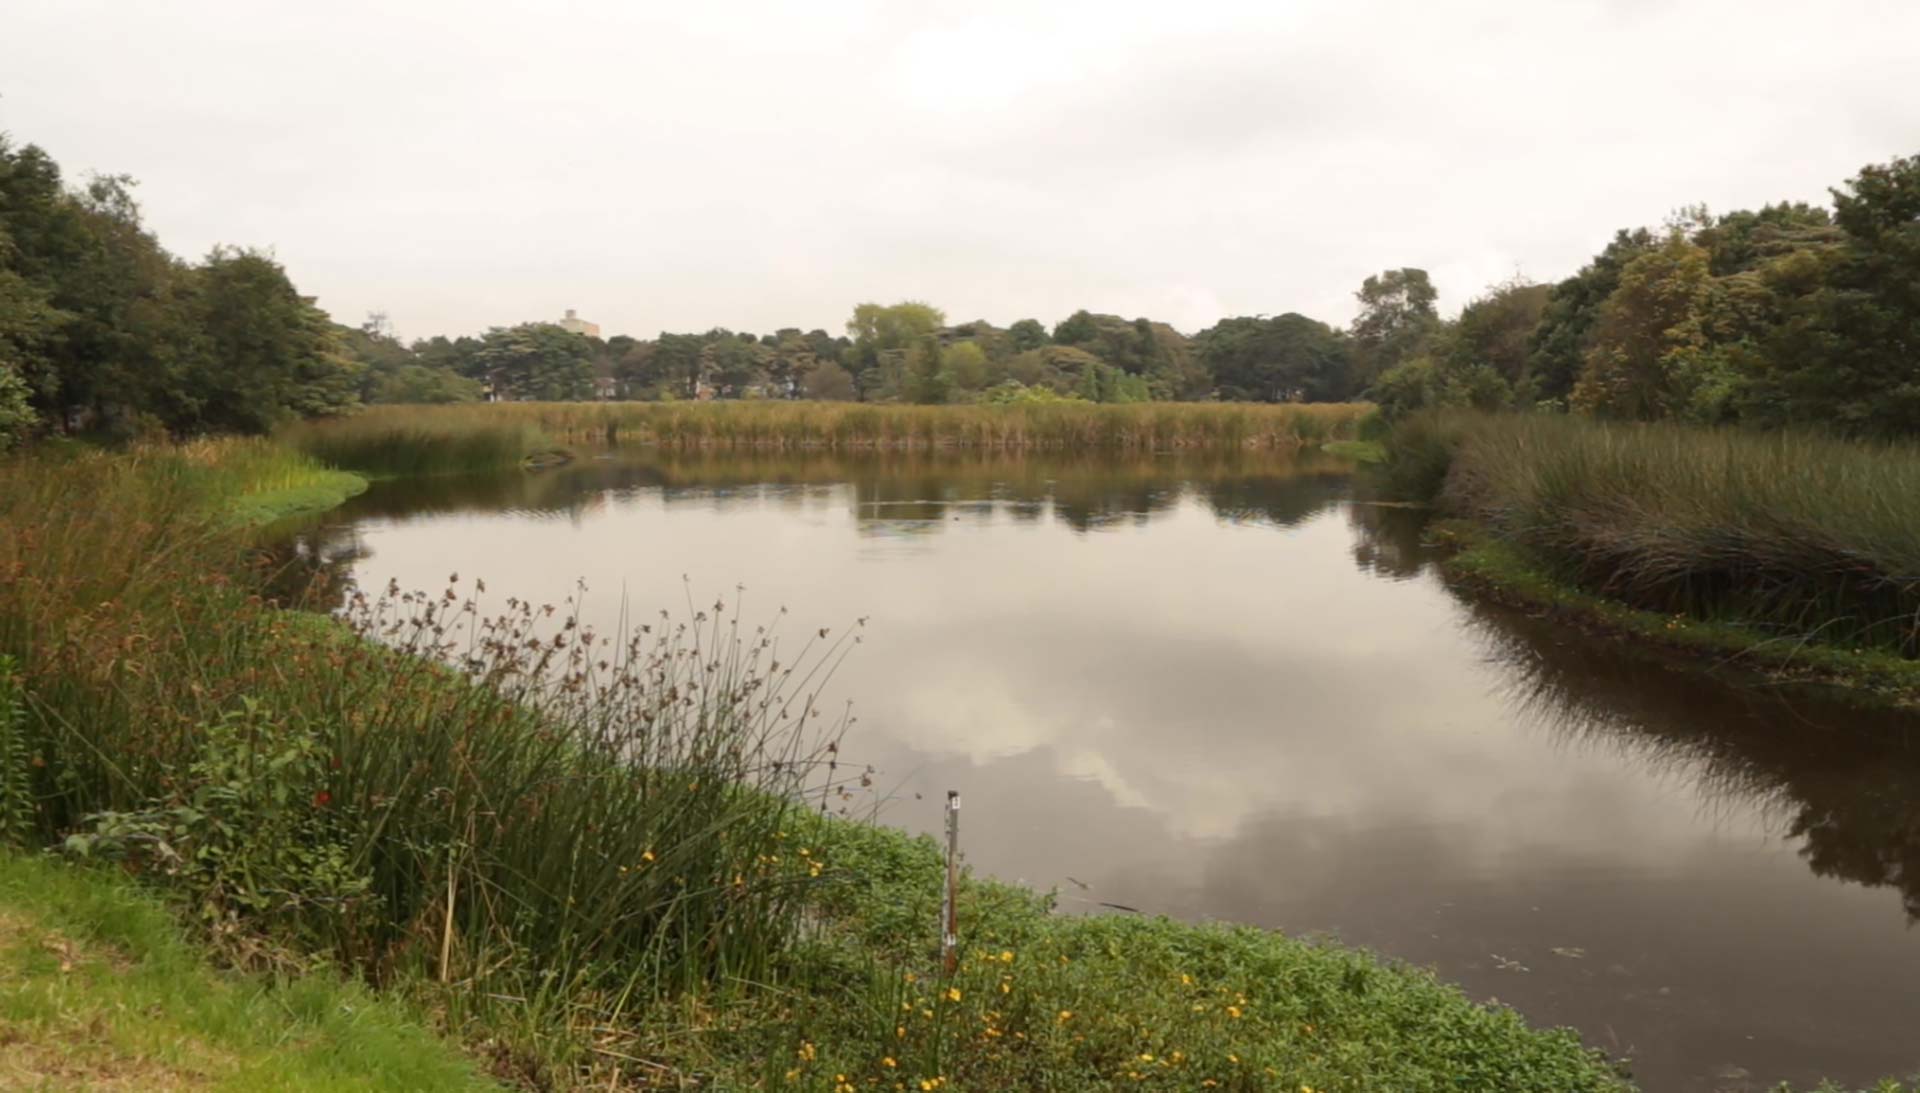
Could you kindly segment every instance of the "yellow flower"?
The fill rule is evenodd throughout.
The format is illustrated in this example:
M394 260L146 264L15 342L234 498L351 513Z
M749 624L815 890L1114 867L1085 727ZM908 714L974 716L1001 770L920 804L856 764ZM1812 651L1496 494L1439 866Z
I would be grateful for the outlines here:
M643 851L641 857L644 862L652 862L656 860L654 853L650 849Z
M1238 1019L1242 1017L1243 1013L1240 1007L1235 1005L1228 1005L1227 1012L1230 1017L1234 1019Z
M949 987L945 993L946 998L950 1001L957 1002L962 999L962 992L956 987Z
M1239 1057L1235 1054L1230 1053L1228 1056L1229 1061L1233 1063L1238 1064L1240 1061Z
M1141 1062L1150 1062L1154 1061L1154 1055L1150 1053L1141 1053L1138 1057Z
M1058 1015L1058 1021L1063 1023L1072 1019L1074 1015L1072 1011L1062 1009Z
M786 1072L785 1080L790 1083L798 1080L801 1072L797 1069L793 1069Z
M1181 978L1182 984L1187 986L1191 986L1193 981L1190 975L1182 972Z
M896 1039L904 1039L906 1034L906 1030L904 1026L896 1026Z
M898 1064L894 1057L883 1057L882 1065L887 1068L896 1068Z
M813 1061L816 1056L816 1051L814 1045L809 1042L803 1042L797 1052L798 1057L804 1061Z
M1010 963L1015 959L1012 950L1002 951L999 958L1002 963Z

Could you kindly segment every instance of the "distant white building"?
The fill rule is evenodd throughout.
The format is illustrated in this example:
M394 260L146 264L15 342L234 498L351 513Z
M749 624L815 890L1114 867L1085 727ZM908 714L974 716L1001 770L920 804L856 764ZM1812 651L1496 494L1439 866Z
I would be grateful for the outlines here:
M575 309L570 308L565 311L565 316L556 325L572 333L593 337L600 337L600 328L597 324L582 319L578 317Z

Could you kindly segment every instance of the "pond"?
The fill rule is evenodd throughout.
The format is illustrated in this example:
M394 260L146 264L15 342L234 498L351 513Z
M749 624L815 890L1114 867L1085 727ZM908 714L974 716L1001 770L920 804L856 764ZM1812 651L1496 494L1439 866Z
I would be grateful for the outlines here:
M1631 1065L1647 1090L1739 1090L1828 1076L1851 1083L1920 1070L1920 736L1915 722L1673 665L1449 588L1421 546L1417 514L1368 502L1349 465L1324 458L684 456L621 450L545 471L378 484L306 540L363 584L440 590L450 572L485 578L492 598L560 603L584 579L589 617L739 598L749 621L787 609L796 628L866 626L829 690L856 703L842 757L875 767L881 822L936 831L946 790L963 792L963 849L978 871L1058 891L1064 910L1226 920L1332 937L1432 968L1476 997L1511 1003L1537 1024L1566 1024Z

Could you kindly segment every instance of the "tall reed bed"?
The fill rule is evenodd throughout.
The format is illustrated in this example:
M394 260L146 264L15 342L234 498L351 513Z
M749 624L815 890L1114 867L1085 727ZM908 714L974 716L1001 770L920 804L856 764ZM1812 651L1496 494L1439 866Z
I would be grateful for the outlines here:
M515 463L547 443L641 443L681 449L732 448L785 450L940 449L1146 452L1182 449L1254 449L1287 451L1352 436L1371 408L1364 404L1203 404L1199 403L980 405L946 406L766 401L706 403L520 403L430 407L375 407L351 418L302 426L288 432L285 438L299 449L335 465L384 473L487 468Z
M514 466L552 446L539 424L523 416L486 415L486 407L383 406L350 417L301 423L284 429L275 439L296 451L330 465L383 476L399 476L455 473Z
M26 778L0 780L8 829L32 843L118 859L181 888L218 933L272 935L382 980L442 982L450 1014L507 1006L537 1028L614 1022L665 997L765 979L798 929L800 899L818 871L785 835L802 793L830 781L837 722L813 698L851 638L749 626L723 604L596 634L578 621L573 604L488 603L481 581L452 577L443 589L348 593L336 622L274 609L255 596L245 543L205 501L219 486L180 453L12 462L0 478L0 657L10 656L22 715L7 722L6 750L28 754Z
M1412 418L1392 438L1394 474L1401 482L1430 490L1445 510L1482 521L1585 587L1641 608L1759 624L1788 634L1920 655L1920 447L1846 440L1804 433L1767 433L1661 424L1624 424L1561 416L1452 414Z

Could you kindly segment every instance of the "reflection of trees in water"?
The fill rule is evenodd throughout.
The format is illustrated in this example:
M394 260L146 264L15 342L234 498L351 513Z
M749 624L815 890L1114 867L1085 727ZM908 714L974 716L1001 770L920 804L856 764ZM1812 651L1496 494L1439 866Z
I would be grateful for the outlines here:
M1403 580L1418 576L1434 559L1434 552L1423 543L1427 513L1422 509L1377 503L1365 496L1359 496L1346 510L1349 524L1355 530L1352 551L1356 565L1364 572L1393 580Z
M1616 749L1664 772L1681 772L1714 796L1756 804L1785 818L1786 837L1800 841L1800 854L1817 875L1899 890L1909 920L1920 921L1920 718L1910 714L1856 709L1808 695L1671 668L1618 642L1596 639L1523 612L1467 600L1472 628L1506 670L1511 700L1563 737Z
M1859 709L1804 691L1789 691L1758 680L1671 666L1652 653L1619 641L1589 636L1567 625L1461 594L1472 628L1506 670L1510 700L1562 737L1616 749L1665 772L1681 773L1714 797L1757 805L1782 818L1786 837L1800 841L1800 854L1816 875L1897 889L1910 920L1920 921L1920 716ZM1362 570L1397 579L1419 574L1433 557L1421 545L1421 513L1356 503L1347 510L1355 534L1354 558Z
M933 532L954 521L1001 515L1023 522L1053 518L1078 531L1145 522L1170 510L1191 493L1225 519L1295 526L1345 496L1349 475L1345 464L1312 455L1291 459L1266 453L1218 453L1203 455L989 455L974 453L808 453L772 455L661 451L585 457L560 467L492 474L408 479L381 483L351 505L350 515L389 518L468 512L508 512L537 517L578 516L613 495L656 490L668 505L688 500L724 508L731 501L801 500L826 496L835 487L852 490L855 518L864 529L887 534Z

